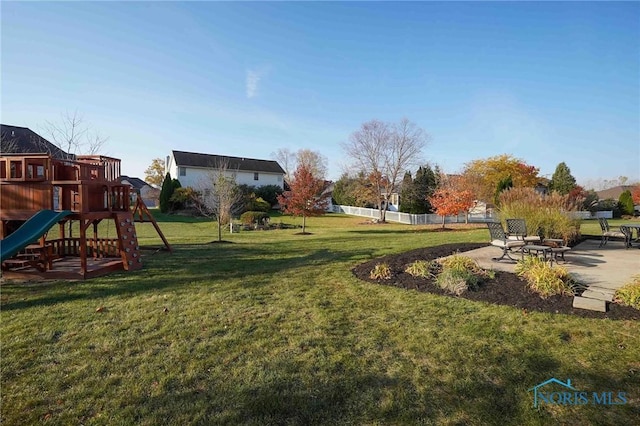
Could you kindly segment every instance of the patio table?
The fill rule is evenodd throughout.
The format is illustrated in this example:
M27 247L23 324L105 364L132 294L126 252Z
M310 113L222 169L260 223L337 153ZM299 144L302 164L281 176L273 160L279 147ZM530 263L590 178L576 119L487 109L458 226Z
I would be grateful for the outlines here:
M539 257L541 253L543 258L546 262L547 258L547 254L549 254L549 259L553 264L553 256L552 247L543 245L536 245L530 244L528 245L524 245L521 249L522 257L524 260L524 255L527 254L531 256L535 256Z

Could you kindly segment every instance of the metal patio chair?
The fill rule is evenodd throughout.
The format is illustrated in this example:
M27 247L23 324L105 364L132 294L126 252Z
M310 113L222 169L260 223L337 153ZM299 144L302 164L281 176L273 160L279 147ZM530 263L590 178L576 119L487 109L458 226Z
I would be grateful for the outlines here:
M504 230L501 223L497 222L487 222L491 240L490 244L497 247L501 248L503 252L501 257L492 258L492 260L497 261L501 260L506 257L511 260L516 261L518 260L513 258L509 254L515 249L519 249L526 244L524 240L510 240Z
M599 223L602 231L601 241L599 247L602 247L606 245L610 238L619 238L624 239L625 247L629 248L631 240L631 234L629 229L621 226L619 231L615 231L611 230L606 218L598 218Z
M520 240L524 241L528 243L537 243L541 242L540 236L534 235L528 235L526 223L524 219L515 218L513 219L506 219L507 229L508 238L512 240Z

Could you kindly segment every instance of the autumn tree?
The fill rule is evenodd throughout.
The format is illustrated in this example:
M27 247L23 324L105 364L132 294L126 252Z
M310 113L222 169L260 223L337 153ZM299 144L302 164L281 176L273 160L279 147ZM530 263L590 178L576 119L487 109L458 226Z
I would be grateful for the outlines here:
M535 187L538 180L538 168L526 164L523 160L515 158L510 155L504 154L483 159L475 160L466 164L462 173L468 185L468 189L474 193L477 199L484 201L493 200L498 184L511 176L512 182L514 187Z
M560 162L557 166L555 170L549 183L549 190L557 192L562 195L567 195L577 186L575 177L574 179L569 168L564 162Z
M315 177L321 179L325 179L328 171L328 161L326 157L318 151L304 148L294 152L287 148L280 148L270 156L277 161L283 168L285 172L285 177L288 182L292 179L291 172L299 166L303 164L307 166Z
M326 179L328 168L328 161L326 157L318 151L307 149L299 149L296 154L296 166L305 165L310 171L315 178L322 179Z
M306 217L319 216L326 212L328 201L327 197L323 195L324 185L324 181L313 176L308 166L304 164L298 166L290 183L290 190L285 192L278 197L278 201L284 209L285 213L289 213L295 216L302 216L302 233L305 234L306 221Z
M348 142L343 144L343 148L354 164L355 169L364 173L375 186L373 190L380 195L383 201L379 203L380 221L384 222L390 195L397 191L397 186L405 171L413 165L420 163L423 148L427 145L428 137L424 130L418 127L406 118L396 124L385 123L378 120L372 120L361 125L360 129L351 134Z
M157 187L161 186L164 178L165 168L165 161L160 158L153 159L151 164L145 171L145 181L151 185Z
M469 190L456 188L453 186L449 186L437 189L429 199L431 205L437 214L442 216L442 227L445 228L445 216L457 215L459 212L463 211L467 212L474 204L474 198L473 193Z
M278 162L285 172L285 179L290 182L291 178L291 172L295 169L296 153L287 148L279 148L276 152L271 153L271 157Z
M243 207L245 202L243 194L236 182L236 175L235 170L231 170L227 160L221 160L209 168L206 176L202 178L198 184L199 199L194 204L202 215L209 217L213 217L217 220L218 241L222 241L222 227L231 222L232 215L238 213Z
M635 205L640 205L640 184L634 186L631 191L632 197L632 199Z

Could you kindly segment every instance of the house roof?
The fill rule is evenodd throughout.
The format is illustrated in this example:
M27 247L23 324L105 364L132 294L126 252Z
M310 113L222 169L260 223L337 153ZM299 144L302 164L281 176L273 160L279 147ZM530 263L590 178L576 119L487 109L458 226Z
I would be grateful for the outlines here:
M177 151L173 150L173 154L177 166L210 168L222 163L227 163L228 169L233 170L256 172L264 172L282 174L286 173L277 162L272 160L264 160L241 157L221 156L217 155Z
M62 159L68 159L74 156L67 153L28 128L1 124L0 129L1 138L0 145L0 153L49 153L53 158Z
M126 180L129 184L136 189L140 189L146 186L151 186L147 184L147 183L140 179L136 177L130 177L125 175L121 175L123 176L120 176L120 182L122 182Z
M621 185L614 187L608 189L596 192L600 200L610 200L608 199L618 200L620 196L623 192L627 190L632 191L634 186L626 185Z

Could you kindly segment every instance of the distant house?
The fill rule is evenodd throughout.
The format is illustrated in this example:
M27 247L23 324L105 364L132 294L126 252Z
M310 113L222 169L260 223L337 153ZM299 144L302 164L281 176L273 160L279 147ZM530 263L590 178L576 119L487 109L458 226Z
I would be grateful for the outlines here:
M222 164L226 166L229 174L233 173L237 184L244 184L256 187L270 185L276 185L284 189L284 177L285 173L281 166L275 161L248 158L244 157L236 157L178 151L174 150L166 160L165 166L166 172L170 173L172 178L178 179L182 187L203 188L210 180L210 172Z
M69 159L75 156L66 152L28 128L1 124L0 127L0 152L7 154L12 153L28 154L45 153L50 154L53 158L60 159Z
M159 197L160 190L151 186L142 180L136 177L130 177L123 174L120 178L120 183L126 184L130 186L135 190L131 192L135 197L139 193L143 201L147 207L155 207ZM131 201L135 202L135 198Z
M634 186L632 185L621 185L604 190L598 191L596 192L598 196L600 202L608 200L618 201L621 194L627 190L633 192ZM640 212L640 205L635 205L633 209L637 212Z
M618 201L620 196L623 192L627 190L632 191L634 187L630 185L621 185L596 192L598 196L599 200L613 200Z

